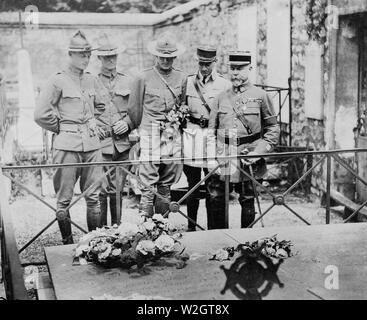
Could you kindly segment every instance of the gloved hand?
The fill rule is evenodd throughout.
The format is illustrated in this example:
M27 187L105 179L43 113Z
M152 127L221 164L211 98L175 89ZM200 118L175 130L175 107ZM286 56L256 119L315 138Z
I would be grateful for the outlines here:
M211 171L219 164L216 160L210 160L212 161L208 161L208 170ZM221 167L218 167L216 171L215 170L214 174L219 175L221 175L222 174Z
M96 130L97 135L101 140L106 138L106 132L102 127L98 127L98 125L95 130Z
M112 128L114 133L117 135L121 135L125 133L129 130L128 124L123 120L119 120L114 124Z
M253 157L255 158L251 158L241 159L241 162L246 166L251 165L255 163L261 159L260 157L257 158ZM242 154L249 155L258 155L258 153L253 151L245 153Z

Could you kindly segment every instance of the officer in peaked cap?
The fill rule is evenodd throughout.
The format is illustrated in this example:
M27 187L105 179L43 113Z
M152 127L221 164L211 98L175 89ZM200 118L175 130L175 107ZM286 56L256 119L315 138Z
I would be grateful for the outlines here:
M213 104L209 122L208 142L209 154L215 156L239 155L243 154L254 155L271 152L279 140L279 128L271 99L265 91L253 85L249 80L249 74L252 68L251 63L251 53L243 51L232 51L228 56L232 86L217 97ZM241 216L241 227L246 228L255 220L254 192L252 182L237 168L243 168L248 173L253 173L255 179L261 179L266 171L265 159L254 157L245 162L237 160L231 162L230 171L219 170L221 175L219 180L208 186L210 197L210 205L215 217L215 228L225 228L224 214L225 210L225 191L224 178L225 174L230 174L230 190L235 190L239 195L239 201L242 207ZM209 167L213 168L217 163L210 163ZM253 170L249 170L251 165Z
M41 93L39 102L35 110L34 117L37 124L53 133L53 160L54 164L75 163L86 163L100 161L101 157L100 149L101 145L97 134L96 117L101 115L105 108L100 88L95 78L89 73L85 71L89 63L92 48L85 35L82 31L77 31L71 39L68 47L69 55L69 64L65 69L56 73L46 84ZM54 186L57 198L57 217L64 245L65 244L73 243L70 220L70 215L67 208L72 199L75 184L79 177L81 191L86 190L96 182L96 187L85 195L87 206L87 223L89 232L100 226L99 186L96 180L102 176L102 168L95 166L81 168L69 167L57 169L54 179Z
M223 91L231 87L231 83L220 75L215 69L217 58L217 50L214 46L202 45L197 47L196 54L198 65L198 71L188 77L187 88L187 102L190 112L190 117L183 134L184 159L207 158L207 150L206 145L209 117L214 99ZM201 180L202 171L208 175L207 161L193 160L195 161L187 161L184 165L184 172L187 178L189 191ZM196 223L200 197L199 189L198 189L187 198L187 208L188 216ZM212 229L214 221L208 195L206 193L206 202L208 229ZM196 226L189 220L188 225L188 231L194 231ZM211 179L210 177L206 182L206 188L208 183Z
M118 46L112 42L107 34L102 34L98 42L98 47L96 53L101 63L101 68L98 77L102 87L105 101L108 101L105 112L97 119L98 132L102 146L102 155L103 161L124 161L129 159L129 153L131 146L128 137L132 124L127 112L127 107L130 91L130 77L118 71L116 66L117 62L118 54L125 50L125 46ZM99 197L101 209L101 225L107 225L107 203L109 198L109 205L111 216L111 225L119 224L121 219L121 212L117 212L116 175L115 168L111 173L109 173L103 183ZM123 191L126 179L126 172L122 171L122 180L117 182L121 184L121 191ZM104 167L105 172L109 170L109 167ZM125 166L129 170L131 166ZM120 202L120 210L122 206L122 202ZM122 199L122 193L119 198Z
M167 124L167 115L173 109L175 105L183 103L186 83L186 75L172 66L175 58L184 52L184 47L176 41L171 33L160 34L158 39L148 44L148 51L156 57L155 65L143 71L133 82L128 107L128 113L133 125L131 129L139 128L140 138L140 160L155 160L155 162L144 163L139 166L139 176L144 184L156 189L160 196L155 198L154 193L147 187L143 187L140 206L142 215L150 216L154 213L164 214L168 210L170 198L170 187L179 180L182 172L182 165L171 161L158 163L161 159L176 158L182 157L181 132L177 129L164 129Z

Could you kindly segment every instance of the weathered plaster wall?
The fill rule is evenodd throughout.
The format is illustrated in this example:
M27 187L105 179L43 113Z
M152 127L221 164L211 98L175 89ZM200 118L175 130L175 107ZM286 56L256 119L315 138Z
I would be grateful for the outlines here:
M177 65L183 70L189 73L195 72L197 68L196 59L195 61L196 46L203 43L212 44L218 47L218 61L217 68L220 73L226 75L228 71L226 63L226 55L228 51L237 49L238 39L237 28L238 30L238 14L241 9L257 4L257 27L258 33L257 50L256 54L257 58L257 68L258 72L257 79L257 83L266 83L266 0L237 0L239 1L227 0L221 1L213 0L210 3L203 5L192 11L192 18L176 23L157 26L154 31L155 36L167 31L174 33L177 37L186 47L186 53L177 60Z
M67 62L67 50L70 38L79 28L65 28L61 26L55 27L51 26L30 30L24 30L23 40L24 44L24 48L28 50L31 60L31 67L33 75L34 89L41 88L43 84L52 74L65 66ZM118 27L100 26L79 26L84 31L89 41L95 46L97 45L97 38L104 32L108 34L120 45L124 45L128 49L119 57L118 64L118 68L123 72L134 73L138 70L151 64L152 58L147 52L145 47L148 40L152 38L152 27L127 27L122 25ZM0 37L1 41L0 52L0 68L6 80L17 80L17 57L16 53L20 46L20 37L18 28L0 26ZM94 54L92 56L88 70L94 73L98 71L99 65L98 60Z

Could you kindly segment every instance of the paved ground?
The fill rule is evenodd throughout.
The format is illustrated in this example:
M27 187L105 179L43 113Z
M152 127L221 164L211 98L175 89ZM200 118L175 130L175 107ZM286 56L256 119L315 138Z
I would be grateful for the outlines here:
M25 244L54 218L54 214L48 207L29 196L17 200L10 205L18 245L21 246ZM57 223L55 223L32 245L21 254L21 259L28 261L38 261L43 259L43 255L42 246L49 246L61 244ZM321 208L318 202L307 202L300 199L291 198L288 202L290 207L312 224L325 224L325 209ZM274 207L265 217L263 221L265 226L273 226L304 225L304 223L283 206ZM133 198L123 200L123 219L126 221L134 221L137 217L137 200ZM86 229L86 222L84 198L71 210L72 219ZM233 199L230 204L229 228L240 228L240 207L237 201ZM198 223L206 228L207 223L205 205L204 200L201 200L198 216ZM186 219L178 213L171 213L169 217L175 225L179 225L184 229L187 225ZM342 220L340 213L332 210L331 223L340 223ZM263 213L272 203L270 200L262 199L261 206ZM76 241L80 237L81 233L78 229L73 228ZM55 198L45 198L53 205L55 204ZM186 214L186 208L184 205L181 210ZM260 228L262 224L258 223L254 228Z
M27 242L50 222L54 217L54 212L40 202L30 196L26 196L13 202L10 207L17 240L19 248ZM61 238L58 229L57 223L55 223L37 240L24 251L20 254L22 262L29 262L44 261L44 256L43 247L48 246L61 245ZM290 197L287 203L295 211L312 224L325 224L325 209L321 208L318 201L309 202L302 199L303 198ZM263 220L265 227L305 225L304 223L283 206L276 206L265 216ZM123 207L123 220L128 221L133 221L137 219L138 205L138 200L134 197L129 198L124 198ZM72 219L86 229L85 205L84 198L71 209ZM230 205L229 228L240 228L240 207L236 199L232 199ZM186 219L178 213L171 213L169 217L174 224L186 229L187 224ZM205 201L201 200L198 216L198 223L206 228L207 223L205 205ZM331 216L331 223L341 223L342 219L341 215L342 207L332 209ZM272 200L263 198L261 199L261 208L263 212L272 204ZM83 232L73 227L74 240L78 241ZM55 198L51 196L45 198L50 204L55 205ZM5 297L2 284L0 284L0 297ZM182 211L186 214L186 206L182 206ZM259 223L253 228L261 228L261 224Z

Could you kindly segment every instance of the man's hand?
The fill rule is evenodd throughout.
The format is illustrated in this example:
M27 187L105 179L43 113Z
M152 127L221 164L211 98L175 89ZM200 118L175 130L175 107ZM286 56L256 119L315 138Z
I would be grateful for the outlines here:
M208 170L211 171L216 167L218 166L218 162L214 160L210 160L212 161L208 161ZM221 169L219 166L214 173L215 174L220 175L222 174Z
M121 135L125 133L129 130L128 124L123 120L119 120L114 124L112 128L113 132L117 135Z
M241 159L241 162L246 166L251 165L255 163L261 159L260 157L256 158L255 157L253 158ZM258 153L253 151L250 152L245 155L250 155L248 156L254 155L258 155Z
M96 127L96 132L99 138L100 140L101 138L101 140L106 138L106 134L105 130L101 127L96 126L98 127Z

